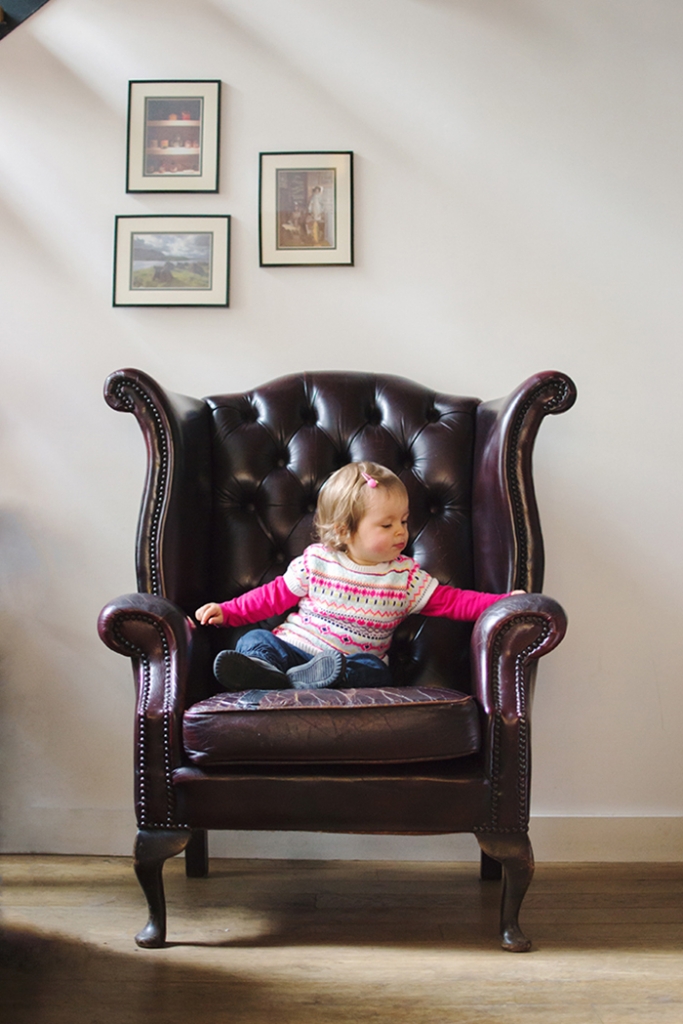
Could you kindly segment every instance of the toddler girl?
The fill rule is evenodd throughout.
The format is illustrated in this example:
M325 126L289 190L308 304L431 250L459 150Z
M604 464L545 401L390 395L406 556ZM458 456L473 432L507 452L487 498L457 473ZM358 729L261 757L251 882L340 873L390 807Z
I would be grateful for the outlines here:
M408 496L404 484L393 472L373 462L350 463L330 476L320 491L314 523L319 540L292 561L284 575L229 602L205 604L195 614L201 625L243 626L293 609L284 622L272 631L257 629L246 633L237 641L236 650L221 651L214 663L215 676L226 690L331 687L381 687L393 685L386 658L394 631L404 618L415 613L473 622L485 608L505 596L458 589L441 584L402 552L408 542Z

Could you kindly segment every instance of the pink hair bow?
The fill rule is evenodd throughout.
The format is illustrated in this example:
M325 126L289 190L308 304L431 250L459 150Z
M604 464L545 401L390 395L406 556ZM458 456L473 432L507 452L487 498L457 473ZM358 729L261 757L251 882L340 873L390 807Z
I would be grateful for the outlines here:
M377 487L377 480L371 476L362 471L361 470L361 474L365 480L368 486L373 489Z

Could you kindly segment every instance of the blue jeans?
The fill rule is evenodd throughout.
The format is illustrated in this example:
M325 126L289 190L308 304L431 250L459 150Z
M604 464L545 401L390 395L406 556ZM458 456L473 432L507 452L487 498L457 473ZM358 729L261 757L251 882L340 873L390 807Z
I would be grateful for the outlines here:
M254 629L241 636L236 645L236 650L244 655L260 658L284 672L293 667L309 662L315 656L279 639L268 630ZM343 682L344 688L386 687L393 684L388 666L376 656L368 654L358 654L346 657L346 670Z

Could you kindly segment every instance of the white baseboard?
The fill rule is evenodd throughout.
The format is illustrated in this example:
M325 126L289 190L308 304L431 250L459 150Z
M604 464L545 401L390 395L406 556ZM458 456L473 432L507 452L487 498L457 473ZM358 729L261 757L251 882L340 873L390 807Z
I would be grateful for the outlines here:
M530 836L537 862L678 862L683 861L683 817L536 817L531 820ZM210 839L212 855L222 857L273 857L277 859L333 859L443 861L475 861L479 859L479 849L475 838L469 834L442 836L376 836L291 833L212 833Z
M535 817L531 819L530 834L536 861L593 862L683 862L683 817Z
M376 836L294 832L211 832L210 851L213 857L237 858L351 860L476 861L479 856L476 840L470 835L430 836ZM581 862L683 862L683 817L543 817L532 818L530 834L537 862L550 861ZM67 809L40 808L28 817L23 829L5 830L1 851L9 853L43 853L117 856L131 854L135 826L132 808L104 810L97 808Z

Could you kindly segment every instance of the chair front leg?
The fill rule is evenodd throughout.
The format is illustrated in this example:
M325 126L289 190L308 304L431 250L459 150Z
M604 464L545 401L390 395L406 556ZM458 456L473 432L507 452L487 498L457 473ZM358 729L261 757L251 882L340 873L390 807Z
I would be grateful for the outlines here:
M518 918L521 905L534 873L534 861L532 848L526 833L505 834L481 833L476 835L483 853L502 864L503 872L503 888L501 904L500 929L503 949L512 952L528 952L531 947L531 940L527 939L520 928Z
M166 933L166 908L162 872L165 860L183 851L190 840L191 832L187 829L168 829L152 830L142 829L137 832L134 850L134 867L136 875L147 900L149 911L149 919L147 925L134 937L137 945L144 948L160 948L165 945Z

